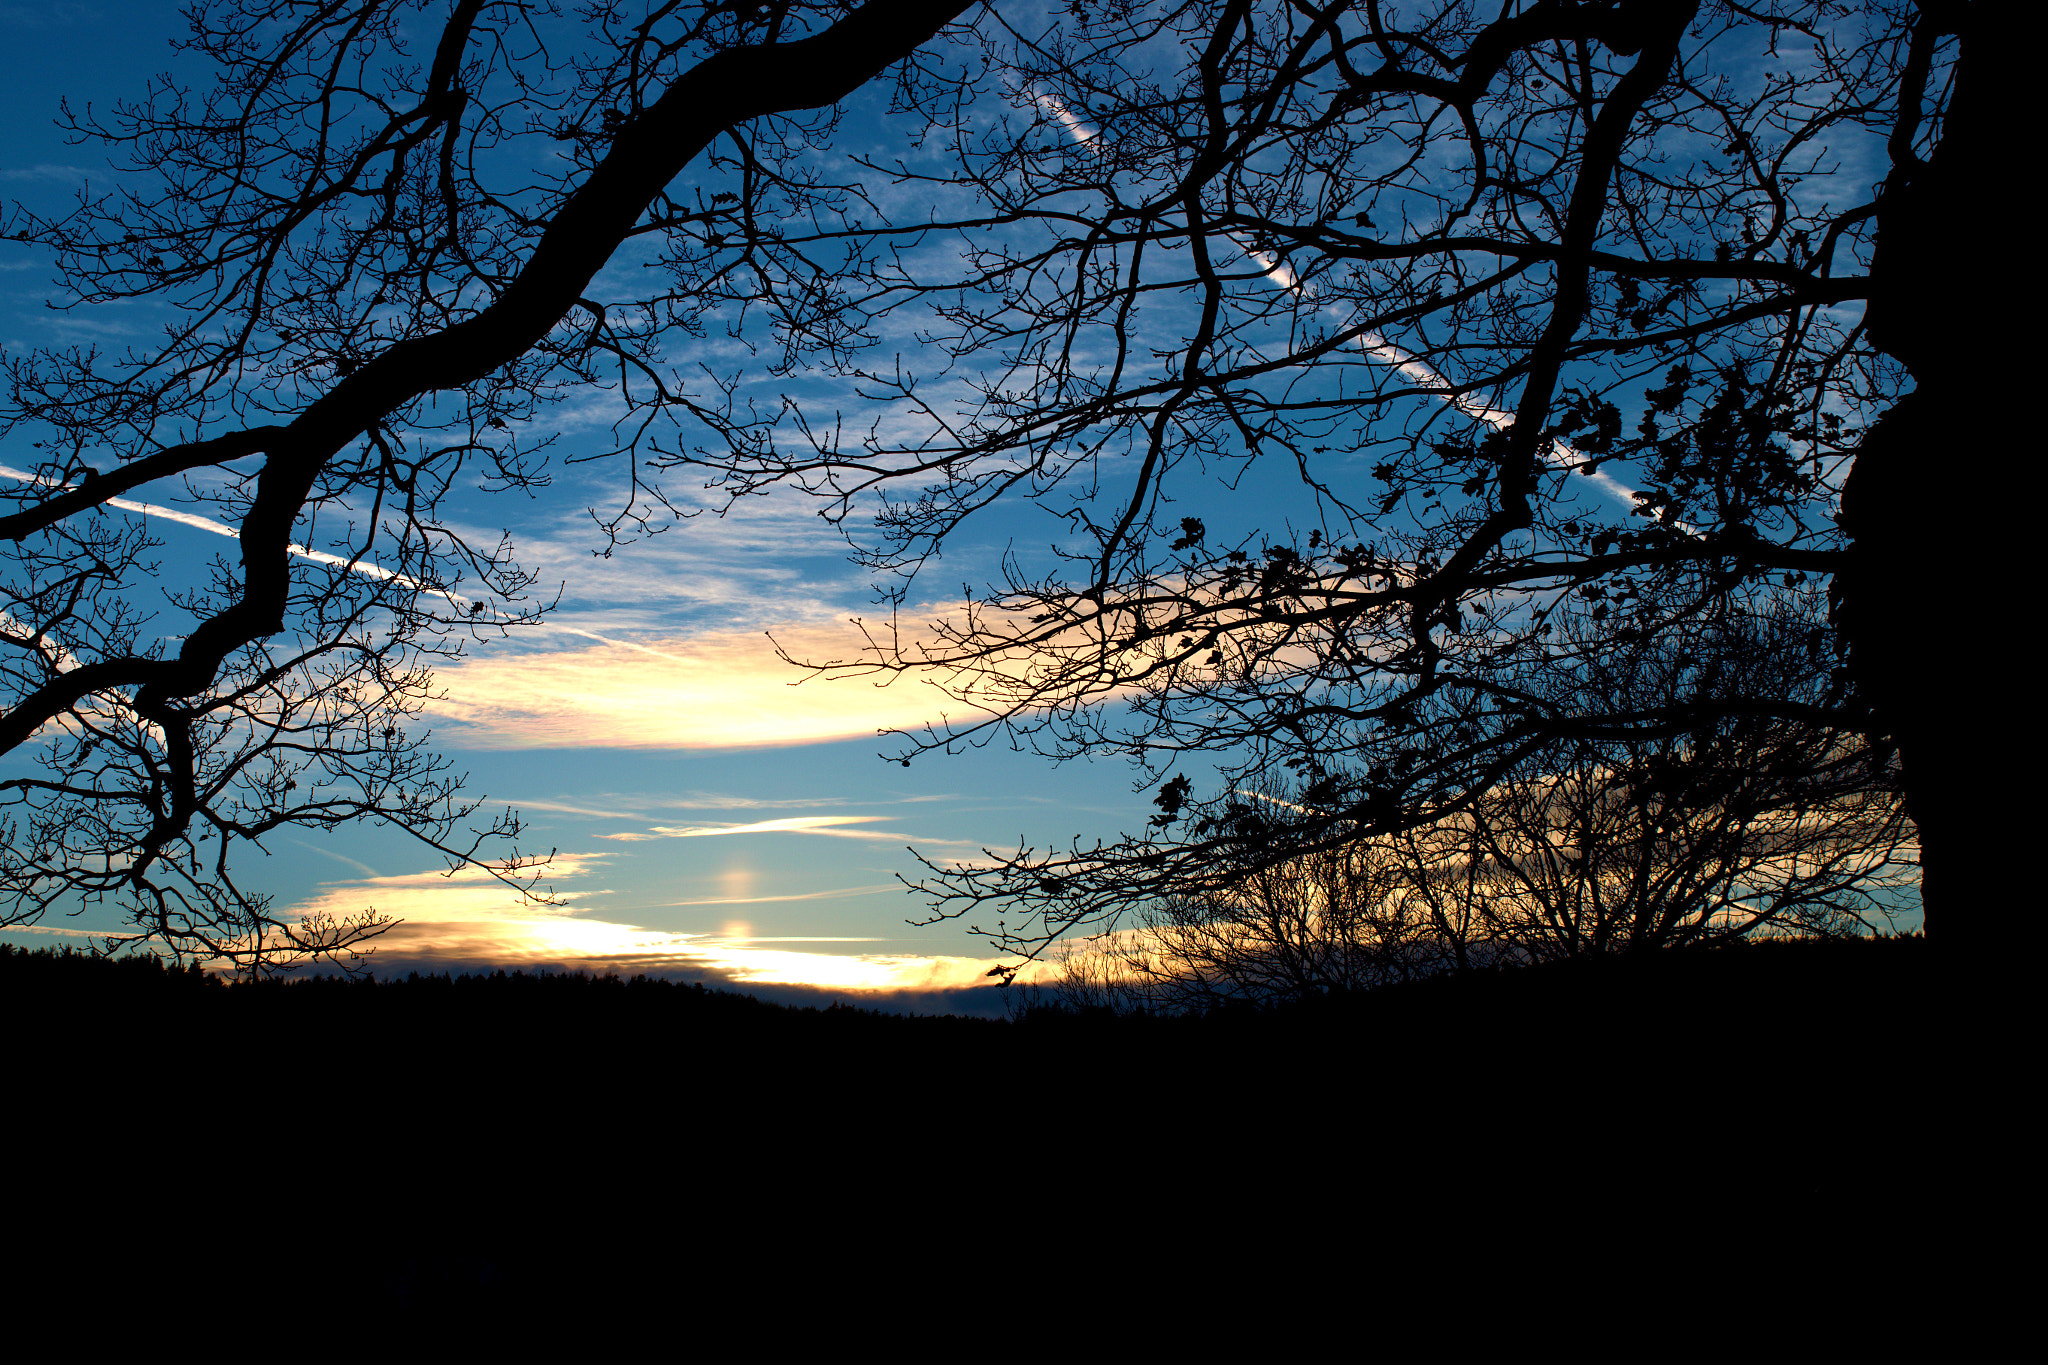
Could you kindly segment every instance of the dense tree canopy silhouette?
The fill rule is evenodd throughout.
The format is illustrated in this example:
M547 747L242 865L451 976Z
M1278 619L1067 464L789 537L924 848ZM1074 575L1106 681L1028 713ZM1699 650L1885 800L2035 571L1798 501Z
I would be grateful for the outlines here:
M910 740L910 753L1005 735L1055 753L1125 752L1158 781L1159 819L1146 835L935 872L939 913L1026 904L1017 943L1371 834L1439 826L1530 765L1583 745L1677 745L1689 761L1734 727L1781 727L1879 792L1903 779L1930 850L1953 828L1950 721L1912 700L1931 675L1885 604L1901 584L1916 505L1856 462L1881 435L1920 441L1962 401L1928 337L1990 305L1932 289L1943 202L1986 202L1963 144L1989 137L1980 83L1997 11L1978 4L1437 2L1202 0L976 8L960 48L930 45L965 1L585 6L577 23L496 1L230 4L196 10L191 39L221 75L201 98L169 85L76 129L128 153L135 179L59 218L9 209L5 236L52 251L79 301L152 297L183 319L153 351L10 356L6 434L42 443L6 517L3 751L41 745L42 773L6 779L5 891L16 919L77 896L123 898L149 933L212 952L264 931L267 911L231 877L231 847L286 824L381 818L516 878L443 769L404 729L434 653L531 617L531 584L503 547L470 543L436 515L457 480L537 487L548 404L591 386L610 391L635 495L605 523L624 536L665 514L660 471L709 468L735 498L783 483L817 492L905 606L842 671L933 669L977 712ZM176 475L241 531L240 558L179 604L194 619L175 655L141 647L129 598L153 546L110 500ZM1003 500L1032 500L1056 519L1056 559L1010 561L1006 580L937 611L914 576L964 520ZM889 71L899 153L826 162L838 99ZM778 352L777 363L693 389L680 344L712 322ZM1797 686L1731 686L1715 643L1769 621L1798 623L1779 637ZM1640 648L1683 663L1652 696L1602 693L1601 661ZM1177 765L1190 752L1221 758L1224 789L1200 797ZM592 282L615 258L653 267L618 298ZM1960 879L1978 859L1960 842L1929 867ZM1245 796L1251 774L1295 783ZM402 36L430 20L432 53Z

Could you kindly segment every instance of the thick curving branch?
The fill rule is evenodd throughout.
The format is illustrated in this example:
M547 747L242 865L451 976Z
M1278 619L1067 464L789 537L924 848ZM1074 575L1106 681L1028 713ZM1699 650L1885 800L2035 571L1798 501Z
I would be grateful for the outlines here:
M604 158L554 215L523 268L501 296L474 316L432 335L400 340L344 377L287 426L262 428L170 450L0 521L0 533L16 539L145 481L261 450L269 455L240 535L244 582L239 599L194 628L174 659L113 659L62 675L30 694L0 721L0 751L11 750L92 691L138 686L137 711L159 713L169 700L203 692L231 652L283 628L288 593L291 532L316 480L333 457L387 415L424 394L472 385L536 346L587 291L589 284L668 185L721 131L756 117L830 106L914 51L969 8L973 0L873 0L823 32L791 43L731 49L715 54L676 79L642 115L621 127ZM435 62L437 76L457 59L444 49Z

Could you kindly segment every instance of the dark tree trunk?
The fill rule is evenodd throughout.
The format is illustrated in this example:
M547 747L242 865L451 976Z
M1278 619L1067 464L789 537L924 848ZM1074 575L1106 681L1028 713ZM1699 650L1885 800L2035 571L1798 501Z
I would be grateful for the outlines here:
M2038 801L2032 738L2036 725L2023 699L2038 687L2024 658L2030 606L2015 575L2025 459L2037 443L2031 346L2014 346L2013 324L2023 320L2034 266L2016 242L2019 149L2008 144L2002 168L1993 164L1993 146L2032 124L2013 111L2019 40L2017 6L1985 4L1942 6L1926 1L1921 22L1962 32L1962 53L1937 149L1925 163L1911 156L1912 125L1903 121L1880 203L1867 325L1870 341L1910 369L1916 387L1868 432L1845 490L1842 519L1852 544L1838 579L1837 620L1852 677L1873 708L1873 729L1899 747L1909 808L1920 830L1926 915L1966 939L2005 938L2032 875L2014 882L2015 855L2032 845L2018 818ZM1932 108L1942 93L1937 82L1916 93L1910 71L1905 98Z

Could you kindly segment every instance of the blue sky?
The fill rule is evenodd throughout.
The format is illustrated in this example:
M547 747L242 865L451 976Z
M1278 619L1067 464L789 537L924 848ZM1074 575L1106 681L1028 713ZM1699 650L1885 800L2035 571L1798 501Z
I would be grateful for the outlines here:
M537 496L466 494L451 511L458 529L487 545L504 533L557 607L541 624L438 670L444 697L425 719L474 794L519 808L529 823L528 851L555 849L554 906L532 906L479 876L440 877L443 862L395 830L366 827L277 839L265 864L242 871L282 907L350 913L372 905L405 921L381 941L378 969L499 964L643 968L761 987L911 992L902 1001L982 981L995 959L963 922L910 927L923 908L898 879L919 872L911 847L940 862L1018 848L1091 842L1141 827L1153 808L1119 759L1057 764L996 744L898 766L880 729L919 726L961 709L922 678L810 680L775 655L845 660L861 648L851 617L878 618L870 582L813 504L793 495L753 499L724 516L714 493L672 479L669 496L701 513L607 557L591 511L614 512L625 495L614 464L572 462L607 446L612 410L595 396L550 411L554 485ZM60 97L104 107L172 64L175 4L0 4L7 96L0 104L0 197L53 209L84 186L109 183L99 149L66 146L50 121ZM0 253L0 341L10 350L67 339L115 344L152 327L146 304L52 313L48 263L9 243ZM1020 505L975 518L922 576L911 614L945 612L962 585L991 582L1006 550L1038 557L1062 527L1047 509ZM1220 468L1203 514L1220 537L1282 522L1303 496L1261 474L1226 493ZM168 584L232 547L213 529L157 514ZM835 156L858 150L883 161L910 154L860 99ZM118 926L110 910L7 934L37 944ZM757 363L714 333L698 358L717 370ZM1609 473L1581 496L1619 512L1628 490ZM810 393L826 405L858 401L817 381ZM150 487L133 500L167 507L177 490ZM27 455L0 447L0 467L29 464ZM1199 791L1212 784L1199 765L1181 764ZM1084 119L1066 116L1074 140L1091 136Z

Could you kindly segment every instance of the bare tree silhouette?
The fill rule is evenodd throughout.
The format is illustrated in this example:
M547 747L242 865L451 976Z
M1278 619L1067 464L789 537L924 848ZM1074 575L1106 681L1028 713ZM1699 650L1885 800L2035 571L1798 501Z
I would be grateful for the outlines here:
M1055 518L1056 564L1019 559L961 608L894 614L840 673L919 668L949 680L969 719L908 737L902 756L1000 737L1056 755L1123 753L1156 785L1160 815L1145 835L935 869L925 886L942 917L1001 908L1019 949L1167 891L1203 892L1215 868L1282 864L1368 833L1440 826L1538 754L1575 742L1667 742L1730 720L1868 737L1867 773L1904 781L1916 814L1970 797L1947 770L1972 722L1957 705L1915 706L1944 665L1917 652L1887 593L1923 568L1904 548L1917 514L1908 497L1849 499L1869 583L1838 618L1780 642L1808 660L1819 689L1731 691L1712 679L1714 634L1770 614L1773 594L1829 592L1851 562L1842 490L1872 422L1933 368L1952 305L1929 277L1949 237L1876 228L1903 213L1891 190L1941 177L1985 126L1965 118L1970 51L1997 40L1993 11L1970 5L1515 3L1501 6L1214 3L1074 5L1056 22L1012 26L999 54L1010 120L948 129L949 158L874 166L935 214L861 225L871 250L848 271L837 326L853 335L902 314L926 320L921 355L846 372L899 411L861 438L814 419L810 439L702 452L737 494L797 482L849 514L873 494L889 502L863 549L911 605L915 573L965 520L1002 498L1036 498ZM1647 641L1697 664L1691 691L1643 708L1545 685L1547 677ZM1247 836L1227 817L1236 788L1276 771L1296 774L1295 820L1261 819ZM1222 761L1224 789L1202 801L1177 764L1190 753ZM1293 489L1286 509L1253 522L1229 488ZM1929 866L1962 879L1984 858L1934 849ZM1882 196L1864 169L1891 164Z
M9 205L0 235L53 255L74 306L149 299L170 318L160 343L118 353L78 347L9 355L0 433L30 477L9 487L0 600L0 752L35 753L41 771L0 781L0 923L33 920L54 907L109 899L130 908L136 931L182 952L255 963L280 954L342 952L378 929L376 918L317 926L284 921L234 879L234 850L292 828L370 819L401 827L448 858L529 886L512 815L473 829L459 779L405 727L431 686L426 665L471 636L530 621L542 606L506 544L474 544L443 517L450 489L465 481L514 490L542 487L547 438L522 434L564 394L614 383L627 419L616 455L633 469L634 495L606 529L629 533L648 509L638 465L647 414L681 401L654 365L665 341L694 332L717 288L706 257L720 241L802 325L803 289L777 294L791 267L773 224L832 196L802 161L842 97L906 60L966 8L965 0L582 7L577 20L499 0L345 0L345 4L228 0L194 8L186 51L211 62L216 83L195 93L165 79L108 113L65 111L70 130L121 158L119 188L54 217ZM143 634L156 545L122 495L182 475L189 504L239 533L239 558L169 604L181 642L169 651ZM626 293L596 276L622 252L645 265Z

